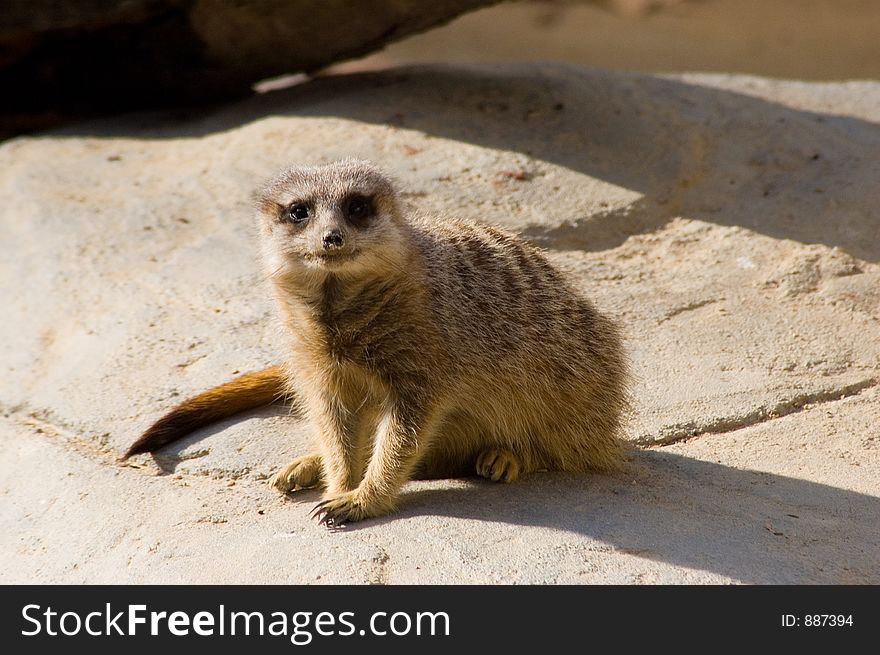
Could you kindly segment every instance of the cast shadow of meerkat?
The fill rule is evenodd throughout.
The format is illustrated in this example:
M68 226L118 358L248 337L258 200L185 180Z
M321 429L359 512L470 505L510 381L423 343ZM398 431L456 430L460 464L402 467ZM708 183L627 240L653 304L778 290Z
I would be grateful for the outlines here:
M626 468L617 474L588 476L538 472L513 485L495 486L480 481L467 488L417 490L404 494L401 511L394 517L375 519L353 529L367 528L373 522L436 515L547 528L572 533L609 546L611 550L647 559L720 574L750 584L878 584L880 576L880 498L827 485L769 473L740 469L657 450L637 451Z
M371 530L386 523L436 516L546 528L571 533L608 546L612 551L731 577L742 582L760 584L880 584L880 498L819 483L694 459L659 449L633 450L629 461L618 473L577 475L552 472L531 474L514 484L496 484L474 477L449 489L415 484L404 487L398 511L390 515L347 525L345 531ZM289 416L287 408L277 405L208 426L154 454L154 459L165 474L173 474L197 444L216 436L238 420L250 418L258 431L261 419ZM287 495L291 500L312 505L321 494L312 488Z

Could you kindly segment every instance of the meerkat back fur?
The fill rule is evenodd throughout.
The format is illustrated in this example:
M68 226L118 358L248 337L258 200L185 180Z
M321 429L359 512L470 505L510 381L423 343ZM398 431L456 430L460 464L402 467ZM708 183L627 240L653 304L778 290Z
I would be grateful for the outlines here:
M621 418L627 406L627 364L617 326L576 292L568 280L534 246L502 230L449 217L406 213L389 178L368 161L348 160L322 166L291 168L281 173L257 196L258 219L263 265L272 287L289 355L275 375L258 377L265 390L284 385L313 425L317 451L295 459L270 480L283 493L323 485L326 495L312 514L326 525L337 525L387 513L396 507L401 486L411 478L478 474L490 480L512 482L525 473L543 469L575 472L612 469L622 460ZM130 453L151 449L148 443L133 446ZM149 442L149 431L138 443Z

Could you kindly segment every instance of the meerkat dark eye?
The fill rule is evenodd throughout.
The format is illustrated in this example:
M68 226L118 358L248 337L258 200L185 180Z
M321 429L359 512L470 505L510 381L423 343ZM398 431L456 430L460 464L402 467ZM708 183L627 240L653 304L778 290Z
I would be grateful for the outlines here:
M309 207L302 203L296 203L287 208L284 213L284 219L294 223L301 223L308 219L310 214Z
M373 214L372 205L370 199L360 196L355 196L348 200L346 208L346 215L349 220L355 223L362 222Z

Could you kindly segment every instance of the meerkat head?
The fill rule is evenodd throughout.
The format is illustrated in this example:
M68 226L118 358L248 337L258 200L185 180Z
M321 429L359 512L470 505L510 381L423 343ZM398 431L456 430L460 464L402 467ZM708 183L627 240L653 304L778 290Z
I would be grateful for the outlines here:
M383 260L391 264L396 252L400 253L405 231L392 183L377 167L366 161L349 159L321 166L289 168L280 173L257 196L258 218L266 267L274 276L300 272L354 274L365 269L375 270Z

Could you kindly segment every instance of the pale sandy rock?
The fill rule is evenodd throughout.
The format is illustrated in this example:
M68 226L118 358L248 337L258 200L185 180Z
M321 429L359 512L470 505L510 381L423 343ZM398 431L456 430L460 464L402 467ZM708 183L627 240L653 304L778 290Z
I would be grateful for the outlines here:
M878 582L878 380L880 376L880 162L880 83L811 85L726 76L646 77L537 64L505 67L415 69L320 80L198 116L139 115L11 141L0 146L0 191L5 238L0 243L4 320L0 325L3 495L0 554L17 565L3 575L15 581L582 582ZM613 476L536 475L515 486L495 486L470 480L411 484L400 515L359 525L341 535L322 532L306 518L316 494L285 503L262 479L308 445L306 426L277 407L212 426L158 454L159 470L150 458L138 459L139 468L116 466L114 459L150 421L188 394L280 359L280 343L257 262L248 197L261 181L288 163L322 162L351 155L374 159L392 173L412 207L464 216L517 230L546 248L597 304L624 324L637 378L629 437L642 446L624 472Z

